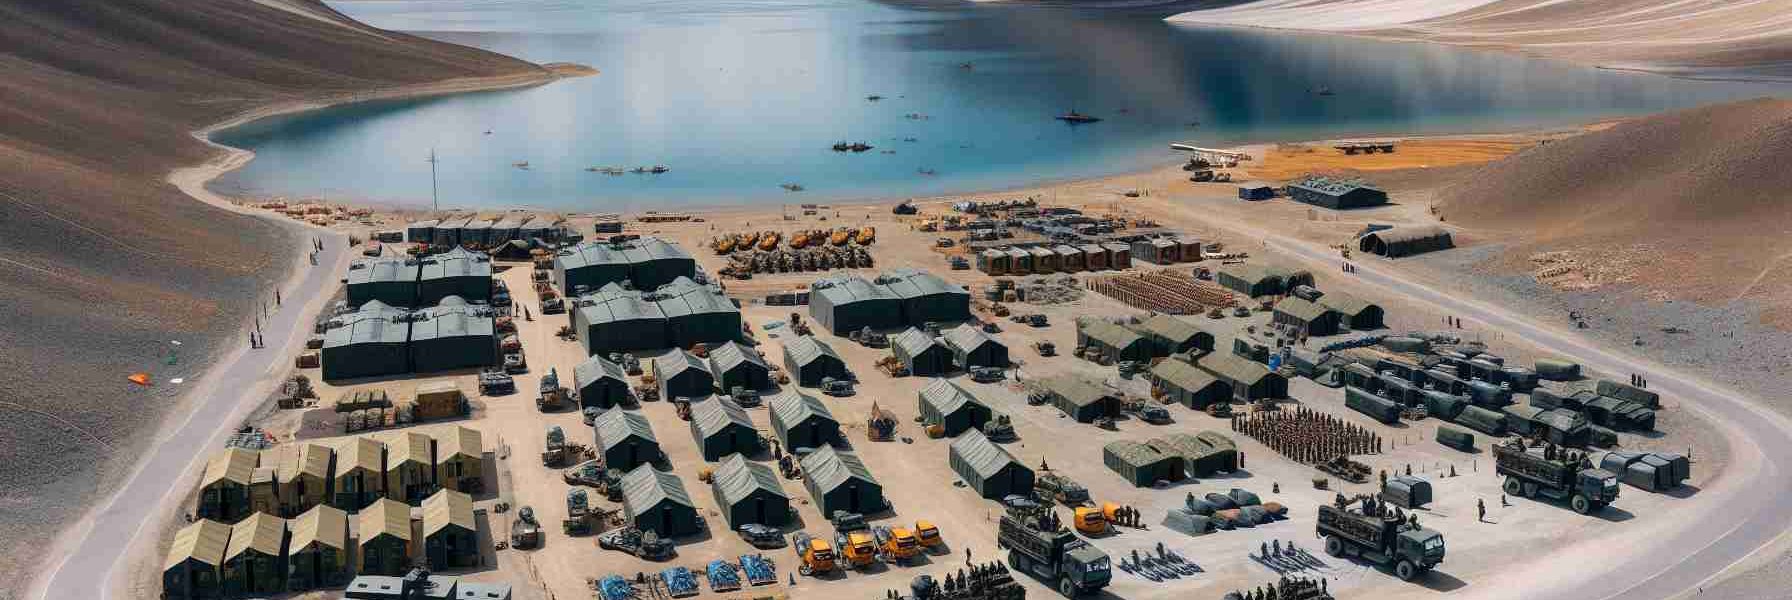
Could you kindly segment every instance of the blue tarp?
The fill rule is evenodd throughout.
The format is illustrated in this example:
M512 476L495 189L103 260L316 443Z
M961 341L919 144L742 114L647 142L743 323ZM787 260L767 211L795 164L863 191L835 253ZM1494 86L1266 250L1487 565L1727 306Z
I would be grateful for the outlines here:
M737 590L741 588L741 584L738 573L734 565L723 560L715 560L710 562L706 568L707 578L713 592L728 592Z
M770 560L757 555L741 555L740 560L741 567L744 572L749 583L754 586L771 584L777 581L775 568Z
M674 598L680 598L694 596L700 593L700 589L692 572L687 567L679 566L663 570L660 574L670 596Z
M631 584L619 575L609 575L600 581L600 590L603 600L628 600L634 596L634 590Z

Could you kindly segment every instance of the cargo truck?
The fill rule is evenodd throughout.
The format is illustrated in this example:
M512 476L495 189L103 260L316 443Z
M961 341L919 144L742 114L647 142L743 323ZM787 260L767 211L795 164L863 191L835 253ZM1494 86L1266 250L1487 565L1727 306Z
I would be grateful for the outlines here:
M1334 558L1357 557L1379 565L1392 565L1395 576L1404 581L1410 581L1429 571L1442 562L1445 554L1444 540L1440 533L1417 526L1412 522L1385 512L1386 507L1365 496L1361 510L1350 508L1340 495L1337 503L1319 506L1316 535L1325 539L1325 551Z
M1002 517L998 526L997 547L1008 550L1008 564L1014 571L1027 573L1045 582L1052 583L1061 594L1070 598L1095 592L1106 586L1112 578L1111 561L1107 554L1082 540L1063 526L1049 508L1010 510Z
M1509 442L1494 445L1496 474L1505 477L1503 488L1507 495L1535 498L1541 496L1558 500L1566 499L1570 507L1577 513L1586 514L1603 509L1619 496L1617 475L1594 467L1584 454L1570 454L1568 450L1548 446L1540 451L1529 448L1521 438L1514 438Z

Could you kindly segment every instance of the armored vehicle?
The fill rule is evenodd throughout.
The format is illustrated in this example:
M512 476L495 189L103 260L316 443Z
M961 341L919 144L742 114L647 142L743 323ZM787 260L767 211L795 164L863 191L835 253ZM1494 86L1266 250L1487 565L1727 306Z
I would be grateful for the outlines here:
M1068 477L1048 470L1042 469L1035 481L1035 490L1039 496L1060 504L1073 507L1087 505L1092 501L1086 488Z

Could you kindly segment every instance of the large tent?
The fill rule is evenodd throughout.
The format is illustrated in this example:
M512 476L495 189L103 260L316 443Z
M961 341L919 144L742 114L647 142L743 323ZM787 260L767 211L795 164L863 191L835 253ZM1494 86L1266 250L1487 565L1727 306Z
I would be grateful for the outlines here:
M648 237L617 243L602 241L584 242L558 252L555 257L555 277L563 293L575 296L580 289L595 290L609 284L631 282L636 289L650 290L669 283L680 277L695 277L696 268L694 259L680 247L657 237Z
M742 319L740 309L718 290L681 276L654 291L652 296L667 319L667 333L670 345L681 348L689 348L698 343L717 344L740 339L742 331Z
M734 341L730 341L710 350L708 359L711 373L717 381L717 387L725 392L731 392L736 386L749 390L760 390L770 387L771 381L769 368L758 351Z
M355 312L340 316L331 321L326 332L321 354L322 377L326 380L335 380L401 374L410 372L408 343L411 325L407 311L389 306L377 300L370 300Z
M759 435L746 410L727 396L714 396L707 399L692 402L690 409L690 429L705 461L718 461L731 454L751 454L759 449Z
M1097 418L1118 416L1120 409L1119 395L1098 384L1074 375L1066 375L1044 380L1042 384L1050 402L1068 416L1079 422L1091 422Z
M334 507L318 505L299 515L290 522L289 563L288 588L294 590L340 585L346 582L349 562L347 533L348 513Z
M630 471L622 477L623 501L626 517L631 524L642 531L652 531L664 538L673 538L701 532L696 509L680 479L673 474L661 472L650 466L641 466Z
M1228 383L1231 387L1234 398L1244 402L1264 398L1282 398L1287 397L1288 384L1286 378L1280 374L1269 370L1265 365L1231 353L1217 352L1201 358L1197 366L1213 374Z
M1152 357L1152 346L1142 337L1131 330L1116 324L1095 317L1084 317L1076 320L1077 345L1099 354L1106 361L1146 361Z
M809 312L815 322L832 332L842 335L868 327L877 330L892 328L902 324L901 298L889 289L856 276L843 276L820 278L811 284Z
M596 446L606 467L625 471L660 460L663 454L647 418L637 413L620 409L612 409L597 416L593 423Z
M627 400L631 392L625 370L619 365L600 355L593 355L588 357L574 368L574 386L578 393L581 408L609 409Z
M459 296L450 295L442 299L436 306L411 313L409 352L413 371L421 373L490 366L498 363L499 354L498 341L494 327L494 313L489 306L469 304Z
M713 474L711 485L716 501L730 526L737 528L745 524L754 523L779 528L791 520L790 502L771 467L746 460L741 454L735 454L724 458Z
M980 432L972 430L954 440L949 447L949 464L965 483L982 497L990 499L1000 499L1012 494L1028 494L1034 489L1034 474L1032 470L1019 462L1003 448L991 442Z
M934 378L918 392L918 411L924 422L940 424L946 437L954 437L969 430L977 430L992 418L992 410L964 389L944 378Z
M420 262L420 267L417 285L417 304L421 306L433 305L449 296L458 296L466 300L484 302L491 299L493 270L489 255L473 252L457 247L447 252L423 258Z
M1232 391L1229 383L1217 376L1182 360L1168 359L1160 362L1152 368L1149 377L1155 393L1168 401L1183 404L1192 409L1201 410L1214 403L1226 403L1232 399Z
M441 489L425 500L422 506L425 556L430 569L440 571L477 565L481 560L481 551L478 546L478 531L471 495L449 489Z
M378 300L390 306L409 307L416 305L418 282L418 263L412 259L397 257L376 257L356 260L351 263L346 279L347 298L349 307L359 307L369 301Z
M891 338L891 352L914 376L930 376L944 374L953 370L953 355L947 347L921 329L913 327Z
M831 515L836 511L864 514L878 513L888 508L881 487L861 460L852 452L837 450L830 446L824 446L800 460L806 486L813 501L823 515Z
M952 353L954 362L961 368L988 367L1006 368L1010 366L1008 348L993 337L976 327L969 324L963 324L943 332L942 339Z
M1200 327L1184 319L1172 315L1160 314L1151 317L1132 327L1153 346L1153 355L1162 357L1196 350L1205 351L1213 351L1215 339L1213 335Z
M1357 239L1359 251L1395 258L1427 252L1452 248L1453 242L1449 231L1440 226L1432 225L1408 225L1368 232Z
M819 386L824 378L851 379L850 372L841 358L831 347L812 336L798 336L784 343L784 362L787 370L799 386L812 387Z
M333 506L351 512L358 511L377 499L383 490L384 472L384 447L376 440L363 436L344 438L335 452L333 483Z
M1340 315L1321 304L1298 297L1291 296L1278 301L1274 308L1272 318L1275 323L1291 327L1304 336L1329 336L1339 333L1341 320Z
M654 359L652 363L653 374L659 389L660 397L665 400L684 397L699 398L710 395L714 388L714 379L707 362L684 350L674 349Z
M221 591L223 557L231 531L231 527L213 520L201 518L185 526L177 532L164 560L162 597L171 600L187 600L218 597Z
M409 568L412 543L411 508L404 503L382 497L360 510L356 516L358 573L365 574L395 576L402 575Z
M1176 482L1186 478L1184 462L1180 455L1152 445L1126 440L1118 440L1105 445L1103 453L1105 465L1130 483L1137 487L1151 487L1158 481Z
M1326 293L1318 299L1318 303L1339 315L1341 327L1356 331L1363 331L1384 328L1384 309L1379 306L1352 295L1335 291Z
M671 346L667 331L666 316L658 304L645 299L638 293L613 287L578 297L569 308L569 319L589 355L667 348Z
M266 513L256 513L232 526L223 558L223 588L226 596L243 596L275 593L284 590L286 578L282 563L286 555L286 520Z
M1234 471L1238 468L1239 456L1236 444L1230 437L1215 431L1202 431L1196 434L1172 433L1161 439L1152 439L1149 444L1165 452L1180 455L1183 459L1187 475L1194 477L1208 477L1217 473Z
M929 272L912 269L896 269L881 274L875 281L880 285L886 286L900 301L904 323L919 326L929 322L954 322L970 320L970 293L962 287L951 284Z
M840 427L838 422L822 402L814 397L787 389L767 400L773 430L788 452L800 448L819 448L841 441Z

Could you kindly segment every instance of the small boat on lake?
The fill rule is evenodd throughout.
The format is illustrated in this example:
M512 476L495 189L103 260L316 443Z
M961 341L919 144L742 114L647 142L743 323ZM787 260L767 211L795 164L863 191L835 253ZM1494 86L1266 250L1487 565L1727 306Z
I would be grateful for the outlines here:
M1057 116L1056 119L1074 124L1089 123L1100 122L1101 118L1081 113L1072 110L1067 113Z

